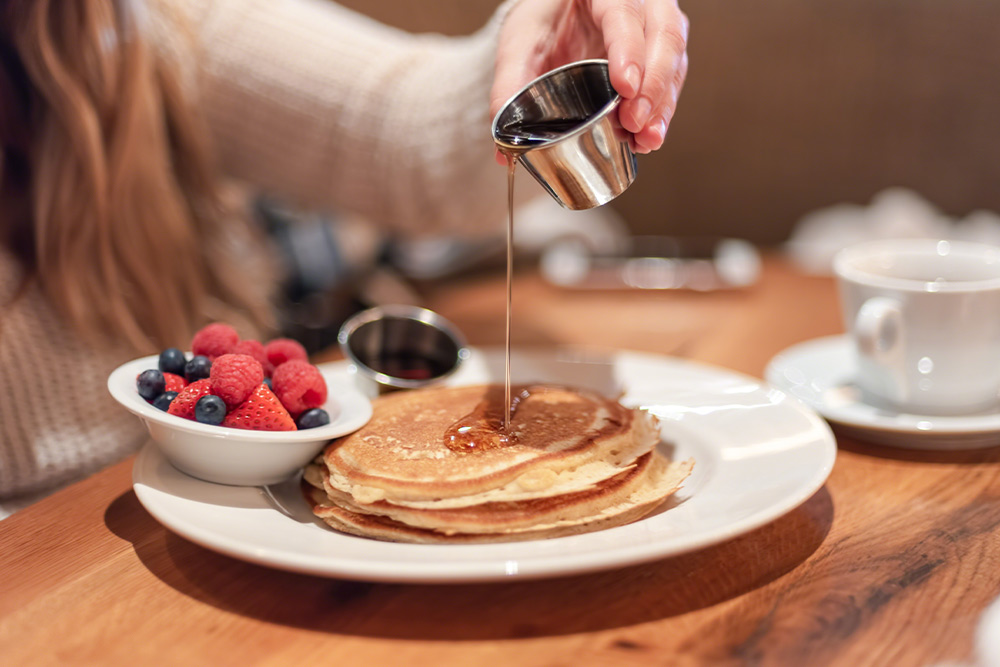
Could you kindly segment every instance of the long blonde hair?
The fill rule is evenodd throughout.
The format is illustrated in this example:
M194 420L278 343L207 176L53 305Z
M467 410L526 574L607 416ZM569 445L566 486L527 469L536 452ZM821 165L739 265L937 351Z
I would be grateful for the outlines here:
M217 251L237 220L223 208L207 127L186 96L179 71L143 38L139 19L126 1L5 0L0 16L0 241L25 263L28 278L39 280L48 298L83 336L111 336L141 351L182 344L204 322L213 302L227 302L259 324L268 317L261 291L227 253Z

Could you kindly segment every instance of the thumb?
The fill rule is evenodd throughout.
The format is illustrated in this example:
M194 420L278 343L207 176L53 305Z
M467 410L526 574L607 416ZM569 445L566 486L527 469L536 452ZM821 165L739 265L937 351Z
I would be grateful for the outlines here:
M541 0L534 2L517 2L505 18L499 35L493 84L490 95L490 112L493 117L506 102L526 84L544 72L544 68L550 48L546 42L552 38L553 29L559 15L561 0Z
M526 54L526 44L521 44L517 38L499 43L493 83L490 95L490 116L494 117L504 104L526 84L538 75Z

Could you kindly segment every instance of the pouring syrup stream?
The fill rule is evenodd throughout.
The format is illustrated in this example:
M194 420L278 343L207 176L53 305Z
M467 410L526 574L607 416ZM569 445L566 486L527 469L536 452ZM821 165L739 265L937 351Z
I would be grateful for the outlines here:
M511 395L511 330L512 306L513 243L514 221L513 214L514 204L513 200L514 190L514 178L517 156L512 152L503 151L507 161L508 201L507 253L506 278L506 321L505 344L505 384L504 407L502 426L503 434L508 434L512 408Z
M528 388L512 401L511 361L512 280L513 276L513 201L514 179L518 150L500 149L507 161L508 195L505 337L505 377L503 403L499 404L498 397L488 395L469 413L450 426L445 433L444 442L449 449L458 453L481 452L516 443L516 435L511 432L512 417L518 403L530 395Z

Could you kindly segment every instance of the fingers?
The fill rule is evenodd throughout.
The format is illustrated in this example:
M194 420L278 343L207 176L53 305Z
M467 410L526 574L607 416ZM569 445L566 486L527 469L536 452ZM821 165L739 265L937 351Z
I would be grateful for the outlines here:
M634 135L638 152L647 153L661 147L664 140L677 104L678 98L686 76L688 64L688 57L685 53L671 83L668 88L668 93L661 107L653 112L651 119L641 131Z
M518 57L519 52L516 45L500 43L493 82L490 94L490 117L495 116L502 106L524 83L532 78L529 72L528 62L522 57Z
M508 16L499 36L493 84L490 95L490 115L494 117L504 103L527 83L545 71L545 51L538 43L550 34L560 3L550 2L520 2L515 5Z
M608 58L611 83L623 99L618 116L623 127L633 134L633 142L638 153L656 150L662 145L687 73L687 51L688 20L674 0L538 0L516 3L506 20L499 39L496 66L490 97L490 115L494 116L506 101L526 83L556 64L601 50L601 39ZM589 18L582 22L575 20L588 14Z
M633 135L635 147L634 151L641 154L647 154L659 148L663 144L668 127L666 119L662 115L659 115L638 133Z
M636 135L636 143L640 151L656 150L661 145L667 128L676 108L677 100L687 72L687 43L688 21L673 0L646 0L644 6L644 47L643 78L637 95L624 101L619 110L619 118L624 128Z
M603 0L594 4L594 22L600 26L609 63L609 73L612 85L623 98L632 99L639 93L641 85L645 60L644 12L642 0Z

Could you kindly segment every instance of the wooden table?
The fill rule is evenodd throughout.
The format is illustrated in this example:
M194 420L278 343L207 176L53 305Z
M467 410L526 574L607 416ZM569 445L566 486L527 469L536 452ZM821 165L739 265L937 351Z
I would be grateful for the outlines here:
M129 459L0 523L0 664L380 665L579 665L583 664L728 665L923 665L973 661L975 624L984 608L1000 593L1000 449L945 454L888 449L840 437L838 460L826 485L799 508L750 534L696 553L614 571L540 581L466 585L390 585L331 580L271 570L219 555L171 534L146 513L131 489ZM801 276L780 259L769 258L761 283L748 291L708 293L568 293L548 286L530 271L520 274L514 288L516 343L580 343L674 354L760 376L771 356L795 342L841 331L834 287L829 279ZM488 276L426 291L427 304L458 323L476 345L502 342L503 276Z

